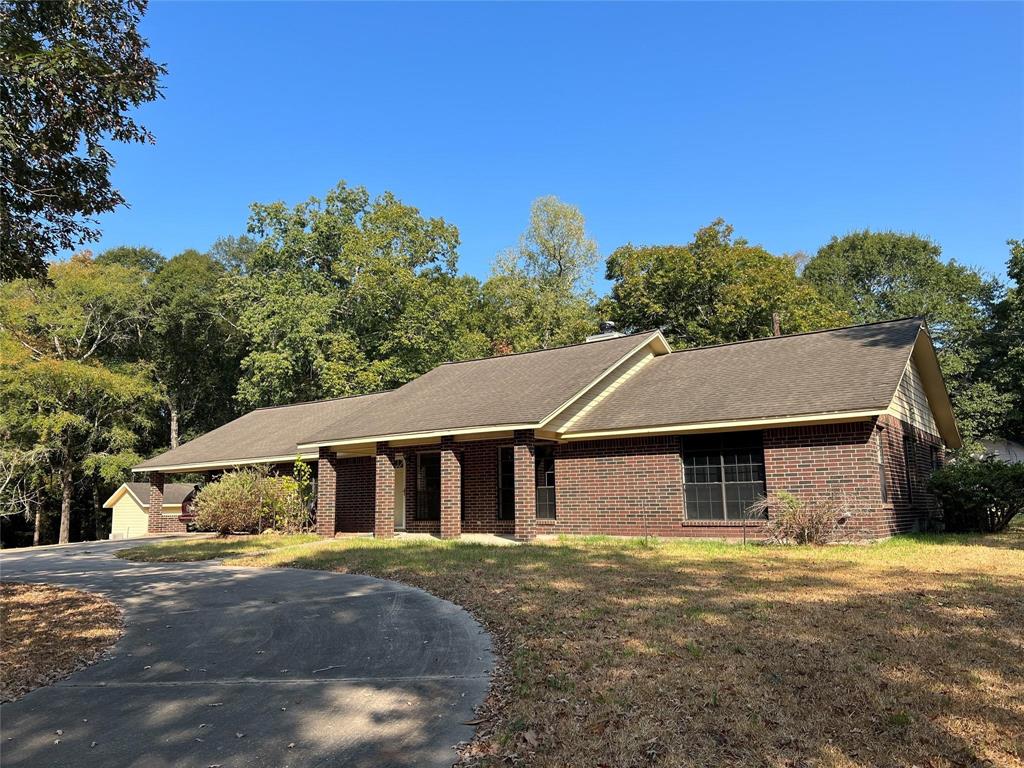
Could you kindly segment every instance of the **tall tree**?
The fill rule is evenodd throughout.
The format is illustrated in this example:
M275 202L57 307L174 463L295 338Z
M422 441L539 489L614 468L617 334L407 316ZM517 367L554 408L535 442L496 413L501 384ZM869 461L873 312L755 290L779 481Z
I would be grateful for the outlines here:
M387 192L372 200L365 189L340 183L322 199L314 198L290 208L282 203L253 204L248 230L253 243L235 242L230 249L233 271L225 280L225 300L234 313L246 347L237 397L241 406L248 407L367 392L399 385L441 362L480 353L484 340L470 328L472 285L456 277L458 231L442 219L425 217Z
M578 342L595 330L596 318L592 308L595 298L591 287L598 258L597 243L587 234L584 217L579 209L550 195L533 201L528 227L521 237L519 245L496 258L491 277L483 287L483 322L493 350L501 353L527 351Z
M145 246L118 246L104 251L95 258L96 263L102 265L113 264L136 269L148 274L155 274L165 263L164 257L155 249Z
M71 508L76 480L97 473L111 479L139 457L134 450L138 432L144 428L152 392L146 367L131 363L105 364L102 359L107 352L113 360L119 347L136 343L144 324L147 304L137 271L118 266L100 266L85 258L51 266L49 285L22 279L0 287L0 429L12 446L47 457L46 462L61 491L59 542L69 541Z
M1007 264L1007 273L1013 285L1009 287L1004 298L996 307L990 368L994 387L1003 394L1006 402L1001 423L997 423L991 430L992 436L1008 438L1024 442L1024 288L1024 240L1012 239L1007 242L1010 252Z
M150 289L152 306L151 321L146 331L143 355L152 364L166 417L170 447L177 448L181 434L199 434L220 425L234 415L233 397L237 383L239 356L238 340L228 319L224 317L219 295L220 283L226 272L221 264L205 254L190 249L167 261L151 280Z
M0 128L0 281L26 277L46 278L46 258L99 236L93 217L125 203L110 181L113 159L107 147L109 142L152 142L153 136L130 115L130 110L158 97L158 77L166 71L145 55L147 44L136 29L146 7L146 0L92 0L86 3L67 0L3 0L0 4L0 102L4 105Z
M848 317L798 276L795 259L774 254L734 236L732 227L720 219L697 231L692 242L681 246L623 246L612 253L607 262L607 278L613 281L612 292L603 307L612 319L628 330L662 329L672 344L686 347L766 337L773 333L773 315L778 315L783 332L794 333L841 325Z
M937 348L942 369L954 403L962 432L968 440L989 434L996 427L1009 403L1006 393L993 386L986 361L990 358L995 307L1003 293L999 282L953 260L944 261L938 244L913 234L864 230L832 239L807 263L803 275L823 294L859 322L871 322L909 316L925 316Z

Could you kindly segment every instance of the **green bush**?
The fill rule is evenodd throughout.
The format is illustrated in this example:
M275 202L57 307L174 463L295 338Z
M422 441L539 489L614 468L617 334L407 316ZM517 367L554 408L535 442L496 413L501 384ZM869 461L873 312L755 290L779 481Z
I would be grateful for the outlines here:
M270 477L261 471L248 469L225 474L221 479L202 488L195 498L195 524L198 529L226 533L260 533L269 529L292 533L306 530L309 525L309 512L302 502L298 483L290 477Z
M963 457L932 474L929 487L941 503L944 527L949 532L997 532L1005 529L1016 514L1024 512L1024 464L1009 464L990 457L981 458Z

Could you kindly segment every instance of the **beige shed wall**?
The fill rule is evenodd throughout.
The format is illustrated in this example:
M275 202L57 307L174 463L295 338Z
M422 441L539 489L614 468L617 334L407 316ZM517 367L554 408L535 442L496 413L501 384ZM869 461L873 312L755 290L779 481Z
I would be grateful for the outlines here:
M139 504L130 493L124 493L121 499L116 502L113 507L111 538L127 538L145 535L148 531L148 514Z

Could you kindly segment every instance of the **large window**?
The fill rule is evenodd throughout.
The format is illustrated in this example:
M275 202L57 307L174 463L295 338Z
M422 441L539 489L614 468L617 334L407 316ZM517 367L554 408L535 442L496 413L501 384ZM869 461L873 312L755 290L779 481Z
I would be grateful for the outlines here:
M498 448L498 505L497 518L503 520L511 520L515 518L515 481L514 448L510 446Z
M556 515L555 494L555 476L554 453L553 447L537 445L535 449L536 503L536 518L541 519L555 519Z
M766 491L763 450L760 431L686 437L682 443L686 515L690 520L739 520L752 517L747 508L764 497Z
M417 457L417 501L415 513L416 520L440 520L441 478L441 458L440 453L420 453Z

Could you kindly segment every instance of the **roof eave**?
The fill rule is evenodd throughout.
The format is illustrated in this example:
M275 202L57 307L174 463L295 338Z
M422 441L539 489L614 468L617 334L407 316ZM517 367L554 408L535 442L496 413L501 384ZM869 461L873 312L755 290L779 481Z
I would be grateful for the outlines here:
M317 458L317 452L302 451L301 447L296 453L286 455L236 459L215 459L210 461L162 465L149 465L143 464L133 467L131 471L135 473L162 472L174 472L181 473L234 468L240 466L249 466L263 464L273 464L293 462L297 459L309 460Z

